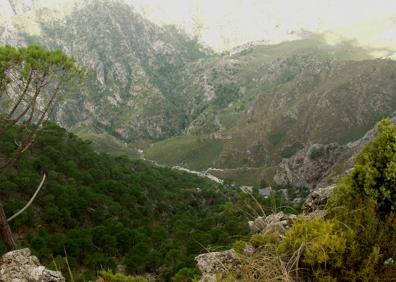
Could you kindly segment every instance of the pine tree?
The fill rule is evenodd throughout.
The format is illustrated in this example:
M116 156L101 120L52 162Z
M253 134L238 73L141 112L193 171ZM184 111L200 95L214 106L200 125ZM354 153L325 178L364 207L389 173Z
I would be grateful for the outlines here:
M0 105L1 109L0 118L0 139L4 138L7 131L17 124L21 125L21 130L19 133L19 140L14 140L15 148L8 158L2 158L0 161L0 176L8 173L8 172L35 141L59 97L63 96L68 88L83 77L83 71L77 65L75 61L64 54L60 51L48 51L36 45L32 45L27 47L19 48L8 46L0 48ZM13 238L11 230L3 208L0 201L0 236L10 251L16 249L16 244Z

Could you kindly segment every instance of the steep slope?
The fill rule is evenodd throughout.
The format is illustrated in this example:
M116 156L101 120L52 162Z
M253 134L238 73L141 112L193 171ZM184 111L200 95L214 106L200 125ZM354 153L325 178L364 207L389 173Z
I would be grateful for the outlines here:
M252 236L249 241L236 241L232 250L202 254L195 259L202 274L201 281L221 280L250 281L324 281L328 280L341 281L355 280L370 281L392 281L395 277L396 233L395 215L396 203L395 177L396 173L396 126L389 120L382 120L374 131L370 131L365 138L354 144L356 149L364 143L366 148L356 156L354 167L335 185L313 191L305 202L303 212L297 216L280 212L257 218L249 223Z
M173 91L180 80L179 72L186 63L205 56L207 52L193 40L174 27L158 27L134 12L133 8L121 1L88 1L65 15L58 11L45 8L26 8L29 12L22 12L25 21L37 26L38 32L29 32L23 24L14 24L19 22L16 15L8 28L16 28L18 32L10 38L4 31L1 37L3 42L14 44L38 43L52 49L61 49L68 54L74 56L80 63L93 71L89 84L82 88L80 92L61 104L53 117L63 125L76 130L89 128L92 134L106 133L115 136L122 140L129 141L141 138L150 139L166 138L181 131L184 126L184 114L182 105L173 99ZM23 42L16 43L11 38L23 37Z
M362 137L352 142L342 145L336 143L328 144L313 144L302 149L293 156L282 161L276 171L274 179L278 185L286 185L301 186L313 188L318 187L325 187L335 183L339 178L347 173L353 166L356 157L368 143L372 141L373 137L377 132L379 128L375 127L370 130ZM396 124L396 111L389 117L393 123Z
M155 144L147 152L147 157L174 164L179 162L189 166L201 168L208 167L229 168L271 166L276 165L282 158L289 157L308 144L337 142L343 144L359 138L381 118L390 114L396 109L396 62L389 60L371 60L367 50L360 49L348 44L333 46L329 46L318 38L312 38L273 46L256 46L230 56L225 55L196 63L187 74L192 82L180 90L180 95L189 97L189 111L190 123L182 136ZM202 156L201 148L210 147L215 151L206 158L198 161L190 158L192 152L197 156ZM178 144L179 151L170 155L166 154L173 145ZM195 140L193 147L190 140Z
M242 206L253 206L250 196L242 194L195 175L155 166L147 162L139 161L131 161L124 157L116 158L94 152L88 143L54 124L47 124L35 144L24 156L10 173L0 177L0 197L8 217L23 207L32 195L42 175L46 172L47 178L43 188L31 207L11 224L20 244L33 250L43 263L53 266L54 261L64 274L68 273L64 260L66 250L70 265L77 281L93 280L97 270L108 269L115 270L116 265L125 265L127 273L134 274L152 273L160 281L168 281L179 270L184 267L194 268L194 256L208 247L221 248L230 244L234 235L244 235L246 216L241 210ZM0 140L0 157L4 158L13 152L19 128L15 127L8 131L6 137ZM0 241L0 254L5 253L4 245Z
M76 57L81 64L92 70L88 83L60 104L52 117L60 124L83 137L94 141L97 150L124 152L134 157L138 156L137 149L144 149L144 157L169 165L179 165L206 171L210 166L226 170L213 172L231 178L247 179L249 183L259 184L261 180L271 181L275 166L282 160L315 143L324 144L336 142L342 146L360 137L380 119L396 110L396 63L390 60L373 60L370 50L357 47L349 43L328 46L320 36L311 35L305 39L268 46L252 44L226 54L213 54L175 28L157 26L135 13L131 7L123 1L65 1L76 8L61 9L59 0L48 6L39 1L2 1L1 13L8 14L9 24L2 24L0 40L14 44L39 43L51 48L60 48L67 53Z
M71 14L62 25L58 23L43 28L43 34L36 40L52 48L61 48L67 53L72 54L84 65L93 69L95 77L94 84L89 89L94 96L85 100L86 105L83 110L88 117L89 122L111 134L128 141L144 138L155 139L168 137L180 131L183 127L183 113L180 106L173 99L172 91L179 82L178 73L185 63L200 57L204 54L197 45L175 29L158 27L134 13L128 5L120 3L111 3L97 1ZM71 127L74 123L68 123L68 113L63 115L58 112L56 119ZM62 113L69 111L61 109Z

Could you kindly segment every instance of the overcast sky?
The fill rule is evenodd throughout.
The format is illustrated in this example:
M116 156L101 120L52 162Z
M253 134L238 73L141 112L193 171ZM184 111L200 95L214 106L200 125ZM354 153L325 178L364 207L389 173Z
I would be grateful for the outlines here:
M203 42L219 50L227 49L250 41L261 40L266 40L270 42L277 42L294 38L303 30L322 33L326 32L332 41L339 37L344 37L350 39L357 39L360 44L376 47L384 47L396 49L396 0L127 0L135 6L137 10L153 21L160 24L177 24L193 34L200 36Z
M396 0L120 0L126 1L133 5L137 11L158 24L175 24L184 29L190 34L199 36L202 42L219 51L225 50L252 41L265 41L272 43L298 38L303 31L318 33L325 33L329 42L335 42L342 39L355 40L359 45L391 49L396 55ZM54 8L65 14L71 11L75 3L82 4L89 0L19 0L26 5L33 5ZM9 0L0 0L0 21L7 20L1 12L9 7ZM381 57L380 51L377 56Z

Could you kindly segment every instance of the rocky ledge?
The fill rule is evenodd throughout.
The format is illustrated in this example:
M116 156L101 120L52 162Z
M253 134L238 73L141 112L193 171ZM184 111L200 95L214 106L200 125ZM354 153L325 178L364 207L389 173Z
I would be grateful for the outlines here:
M213 282L218 281L218 277L224 277L228 272L231 269L241 268L241 257L233 249L222 252L212 252L199 255L195 258L198 267L202 274L200 282ZM293 224L297 217L295 214L286 214L282 212L278 212L267 216L259 217L254 220L249 222L250 232L253 234L277 234L282 241L286 232ZM325 188L320 188L313 191L307 198L304 204L302 217L303 216L309 219L315 217L325 217L327 212L326 209L329 198L334 191L335 185L332 185ZM251 245L247 245L244 251L244 255L249 256L256 252L255 248Z
M253 221L249 221L249 227L252 234L260 233L265 234L273 233L277 233L282 236L286 231L286 230L290 228L293 222L297 217L296 215L292 214L286 214L282 212L277 212L279 213L271 214L265 217L258 217Z
M31 255L30 249L22 249L7 253L1 257L0 262L0 282L64 282L65 279L60 272L56 271L52 271L47 269L41 265L37 257Z

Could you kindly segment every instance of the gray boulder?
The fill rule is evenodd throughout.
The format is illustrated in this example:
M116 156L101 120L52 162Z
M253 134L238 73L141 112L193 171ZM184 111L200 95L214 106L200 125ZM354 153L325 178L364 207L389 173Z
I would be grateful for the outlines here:
M249 221L250 232L254 234L259 233L267 234L276 232L280 235L283 235L286 231L286 230L290 228L293 222L297 217L296 215L292 214L286 214L282 212L277 212L279 213L271 214L265 217L258 217L253 221Z
M234 249L221 252L212 252L199 255L195 258L198 267L202 275L200 282L213 282L217 281L217 275L221 275L223 273L227 273L231 269L236 267L241 264Z
M30 249L22 249L10 252L9 252L2 256L0 263L0 282L64 282L65 279L60 272L56 271L52 271L47 269L41 265L37 257L31 255Z
M326 210L328 201L330 197L336 186L337 185L332 185L324 188L320 188L313 191L309 194L304 204L303 211L305 215L309 215L313 216L314 215L322 216L326 215L324 214Z
M288 159L283 159L281 163L279 164L273 180L279 185L291 185L299 187L304 187L313 188L326 177L331 169L337 162L341 154L345 151L345 147L336 143L329 144L315 144L307 146Z

